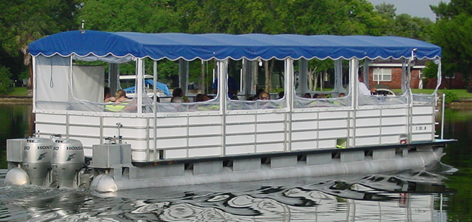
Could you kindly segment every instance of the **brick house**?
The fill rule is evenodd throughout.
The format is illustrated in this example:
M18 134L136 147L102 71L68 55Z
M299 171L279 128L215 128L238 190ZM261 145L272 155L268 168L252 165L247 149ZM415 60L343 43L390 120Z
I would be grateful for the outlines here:
M466 81L464 77L461 73L457 73L450 77L443 77L441 83L440 87L441 89L445 88L450 89L465 89L467 85L466 86ZM429 80L425 86L425 88L430 89L432 89L436 87L437 82L437 78L433 78L435 79L429 79Z
M377 84L381 84L386 85L393 89L401 89L401 83L402 77L401 79L402 69L402 63L393 61L392 62L386 61L376 62L369 64L369 87ZM422 74L422 70L425 66L424 62L415 64L411 70L411 77L410 88L424 88L423 80L420 78Z
M380 84L386 85L394 89L400 89L401 85L402 63L394 61L382 61L380 62L376 62L369 64L369 86ZM417 61L411 70L411 78L410 87L417 89L417 88L422 89L433 89L436 87L437 79L435 78L424 80L422 75L422 71L425 67L425 61ZM443 78L440 88L444 88L457 89L465 88L465 81L462 74L457 74L451 77L447 77Z

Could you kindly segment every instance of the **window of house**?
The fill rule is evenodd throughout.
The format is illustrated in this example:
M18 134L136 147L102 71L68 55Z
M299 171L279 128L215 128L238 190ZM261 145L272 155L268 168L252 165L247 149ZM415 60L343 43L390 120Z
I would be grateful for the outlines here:
M446 74L445 77L447 79L455 79L455 73L451 74Z
M391 76L392 70L389 68L375 68L373 72L373 80L376 81L391 81Z

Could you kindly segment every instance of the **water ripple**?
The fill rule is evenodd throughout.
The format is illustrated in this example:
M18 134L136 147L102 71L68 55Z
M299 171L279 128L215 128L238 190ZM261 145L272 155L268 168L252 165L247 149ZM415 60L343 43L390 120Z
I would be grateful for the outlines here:
M411 217L417 221L431 221L442 215L437 206L439 196L451 192L442 183L443 177L438 175L425 172L410 172L382 175L369 175L332 178L304 178L225 184L213 184L201 186L189 186L154 188L122 191L110 194L93 194L89 192L69 189L58 189L30 186L0 186L0 221L336 221L354 220L358 221L381 220L404 220ZM405 208L410 209L410 213L406 214ZM1 179L5 173L0 171Z

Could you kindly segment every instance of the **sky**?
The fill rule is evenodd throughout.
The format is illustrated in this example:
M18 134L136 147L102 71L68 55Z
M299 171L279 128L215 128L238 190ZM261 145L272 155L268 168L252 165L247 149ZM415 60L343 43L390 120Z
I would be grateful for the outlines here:
M442 1L446 3L450 3L450 0L369 0L374 6L380 4L384 3L391 4L395 5L396 9L396 15L400 14L405 13L415 17L425 17L430 18L434 23L435 19L435 15L431 10L429 6L430 5L437 5Z

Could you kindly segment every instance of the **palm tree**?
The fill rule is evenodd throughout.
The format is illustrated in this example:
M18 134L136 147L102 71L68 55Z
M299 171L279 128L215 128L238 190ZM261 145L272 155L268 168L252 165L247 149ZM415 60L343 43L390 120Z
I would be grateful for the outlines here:
M23 61L24 65L28 66L29 70L30 80L28 81L27 88L31 89L33 80L33 73L31 59L28 48L28 45L32 42L43 37L47 26L47 24L32 17L29 20L21 21L14 25L13 26L13 31L15 34L15 41L23 55Z

